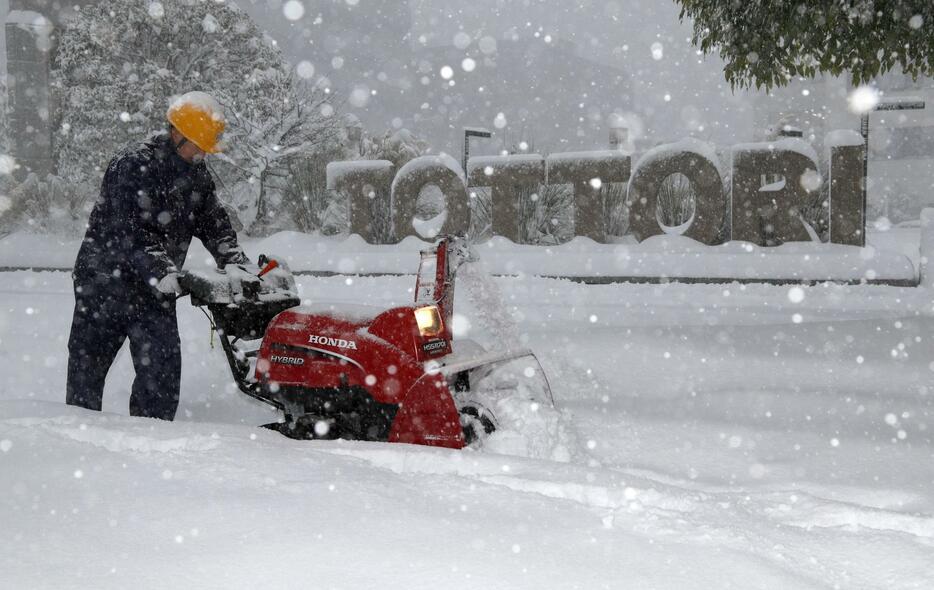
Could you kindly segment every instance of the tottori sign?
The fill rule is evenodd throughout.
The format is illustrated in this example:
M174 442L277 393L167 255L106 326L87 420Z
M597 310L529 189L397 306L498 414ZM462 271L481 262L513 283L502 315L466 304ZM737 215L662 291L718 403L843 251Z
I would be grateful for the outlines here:
M635 161L620 151L604 151L470 158L465 172L461 164L446 155L417 158L396 171L390 162L336 162L328 166L328 185L350 201L351 230L373 243L377 237L376 227L391 226L394 241L416 233L412 220L419 192L426 186L437 185L447 200L447 214L442 232L465 233L469 227L471 190L483 187L491 191L492 232L519 242L519 195L547 184L564 184L573 187L575 234L607 242L602 185L627 182L631 233L641 240L664 231L656 218L659 190L671 174L681 174L689 180L694 192L694 214L683 233L707 245L729 240L745 240L761 244L809 239L809 234L799 214L800 208L819 200L829 206L830 242L841 244L864 245L864 211L861 191L864 185L863 140L854 130L827 134L822 171L812 146L801 139L787 138L773 142L737 145L721 156L709 145L693 140L658 146ZM11 0L5 24L11 125L15 137L14 154L22 172L33 171L41 177L53 171L51 115L55 107L49 89L49 62L57 23L66 13L91 0ZM376 211L391 211L392 220L373 220Z
M725 155L730 159L727 167L711 145L691 139L659 146L642 155L633 167L631 157L618 151L558 153L545 157L535 154L470 158L465 175L460 164L448 155L418 157L396 171L389 161L351 161L330 163L327 170L329 188L343 195L350 203L351 231L374 243L371 200L383 200L392 216L393 242L417 233L412 223L417 199L423 187L435 185L446 198L447 212L441 233L464 234L469 227L471 190L484 186L491 191L492 233L519 242L519 194L547 184L564 184L573 186L575 234L606 243L607 237L601 187L609 183L628 183L627 201L630 209L630 232L640 241L664 231L656 215L659 193L666 179L676 173L688 178L694 194L694 215L681 229L684 235L711 246L729 240L744 240L762 245L812 239L799 210L818 201L829 207L830 241L838 244L863 245L865 220L861 202L863 141L856 131L835 131L825 138L824 172L810 143L798 138L783 138L775 141L734 145Z

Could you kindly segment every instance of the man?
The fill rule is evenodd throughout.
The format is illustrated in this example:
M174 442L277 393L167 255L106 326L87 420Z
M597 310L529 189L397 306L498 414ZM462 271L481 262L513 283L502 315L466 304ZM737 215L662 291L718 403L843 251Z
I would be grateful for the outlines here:
M225 124L222 109L214 99L203 92L190 92L173 101L167 113L170 130L117 155L109 164L73 272L76 303L70 337L66 400L68 404L100 411L106 374L127 337L136 373L130 400L130 415L174 420L179 398L181 356L174 300L181 290L178 279L192 237L200 238L219 265L248 263L228 217L216 197L214 184L203 161L206 153L217 153Z

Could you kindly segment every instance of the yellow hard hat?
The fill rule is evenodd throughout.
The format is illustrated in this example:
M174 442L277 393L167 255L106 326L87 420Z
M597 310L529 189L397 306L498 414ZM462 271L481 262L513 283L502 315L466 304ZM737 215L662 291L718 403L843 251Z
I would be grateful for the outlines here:
M175 98L171 103L167 113L167 119L184 137L196 145L206 153L217 153L221 151L220 137L225 128L225 120L222 108L213 97L206 93L197 91L193 91Z

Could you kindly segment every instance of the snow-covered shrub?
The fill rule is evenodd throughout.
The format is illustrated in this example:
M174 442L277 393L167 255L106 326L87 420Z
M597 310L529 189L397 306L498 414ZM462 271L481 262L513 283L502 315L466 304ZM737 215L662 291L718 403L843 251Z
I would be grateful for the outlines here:
M328 225L327 233L338 233L346 231L346 225L340 225L340 229L334 226L341 224L341 218L346 220L346 215L335 217L332 202L337 197L327 190L326 168L328 163L342 158L339 150L331 150L320 153L300 156L289 160L289 172L290 178L283 196L283 207L296 230L308 233L320 230L325 231L324 225Z
M519 234L520 242L539 245L552 245L566 242L573 238L574 228L573 222L574 202L573 187L565 184L546 185L542 184L536 188L528 187L520 189L518 210L520 229ZM471 215L468 233L477 240L482 241L492 237L492 208L491 191L489 187L469 187L468 192L468 199Z
M520 240L524 243L543 245L554 245L568 241L574 236L574 197L573 188L569 185L564 184L546 185L542 184L535 190L530 189L521 193L519 203L520 225Z
M803 220L811 227L822 242L829 242L830 238L830 218L829 195L829 185L826 174L819 191L815 191L809 202L799 208L799 212Z
M606 183L601 186L601 198L604 204L604 214L606 221L606 227L607 235L614 236L622 236L627 233L629 224L629 208L626 200L628 183Z
M86 189L53 175L48 175L43 181L34 173L30 173L24 181L11 189L6 195L7 206L4 211L0 211L0 236L19 230L72 236L77 235L84 229L86 219L93 203Z
M350 223L350 211L349 202L343 198L335 191L328 190L325 195L326 201L326 206L320 218L320 228L322 233L326 235L332 235L345 234L349 231Z
M922 193L918 189L917 182L912 179L907 180L887 178L883 182L874 184L881 185L874 190L872 184L867 203L867 222L871 224L878 221L877 225L884 227L887 223L896 224L920 219L922 209L932 206L931 197L927 192Z
M811 194L811 198L804 204L798 208L801 218L822 242L830 242L830 174L825 173L820 175L820 188ZM819 170L829 171L830 167L829 152L820 152L818 162Z
M488 240L492 235L492 210L491 187L468 187L468 203L470 210L470 222L468 233L474 240L481 241Z
M683 225L693 216L696 204L695 191L689 179L681 173L674 173L665 178L661 185L657 199L657 216L662 225L669 227L675 227Z
M428 144L423 140L407 129L403 128L398 130L387 130L382 136L377 138L364 136L361 142L359 159L378 160L387 160L393 163L396 170L400 169L411 160L427 153Z

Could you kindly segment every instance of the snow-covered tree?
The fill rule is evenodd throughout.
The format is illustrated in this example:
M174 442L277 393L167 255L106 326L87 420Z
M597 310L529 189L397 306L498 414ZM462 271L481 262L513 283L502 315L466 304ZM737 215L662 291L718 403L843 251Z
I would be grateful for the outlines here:
M173 0L150 2L138 0L115 0L86 6L64 25L53 60L51 77L61 107L54 122L57 133L53 152L59 173L76 181L97 183L109 159L120 146L165 127L165 112L170 96L197 88L216 94L228 91L236 97L238 89L256 67L271 67L282 63L278 52L251 23L246 15L227 3Z
M541 184L536 189L528 188L520 191L519 198L520 236L522 243L545 245L554 245L567 241L573 237L574 229L573 221L574 205L574 194L570 185L556 185Z
M255 197L249 200L255 211L250 229L250 233L263 233L281 226L277 221L282 208L290 208L283 200L293 194L288 189L295 182L293 170L297 162L323 152L332 153L340 138L339 119L329 101L329 96L321 87L298 80L290 71L279 68L269 68L265 70L254 70L241 91L247 99L225 105L230 131L227 135L230 151L240 157L222 159L246 175L245 181L254 188ZM271 91L274 97L273 101L266 98Z
M705 53L719 53L726 63L725 78L735 87L766 87L783 86L794 77L813 77L821 73L836 75L849 73L855 85L866 83L889 71L899 70L914 77L934 74L934 36L930 33L934 20L934 4L929 0L847 0L816 2L748 2L713 0L677 0L681 6L681 18L690 17L694 26L693 42Z
M57 132L53 150L59 174L91 193L97 191L105 164L121 146L165 128L165 112L171 96L195 89L209 92L228 108L227 158L253 177L244 198L255 202L237 205L249 214L263 208L269 182L276 182L268 172L278 150L290 154L302 148L315 149L308 137L327 112L322 94L299 88L274 41L258 29L247 15L231 2L210 0L114 0L82 7L64 27L53 59L52 79L61 107L53 123ZM222 189L222 199L232 199L231 195ZM265 164L255 164L258 154Z
M397 171L412 159L427 154L428 144L423 140L407 129L403 128L393 131L388 129L381 137L371 137L364 135L361 144L361 159L382 160L392 161Z

